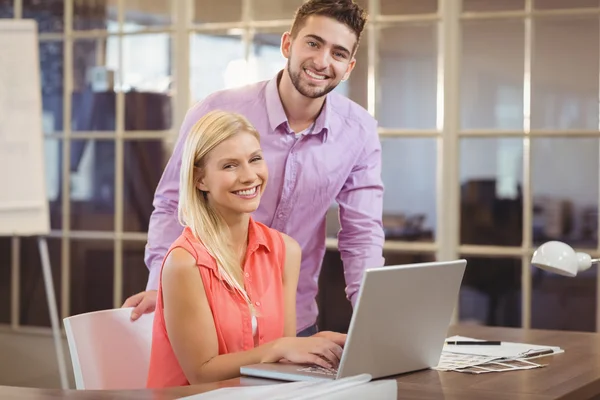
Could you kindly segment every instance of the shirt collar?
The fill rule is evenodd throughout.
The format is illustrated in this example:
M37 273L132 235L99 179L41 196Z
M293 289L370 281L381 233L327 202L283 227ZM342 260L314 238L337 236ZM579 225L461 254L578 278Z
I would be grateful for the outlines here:
M278 83L283 73L283 69L267 83L265 91L266 107L271 131L274 132L283 124L288 133L290 130L287 118L278 91ZM326 98L322 109L314 124L311 134L315 135L322 134L322 141L325 142L327 138L329 130L330 115L330 108L331 96L328 94Z
M262 245L269 253L271 250L267 238L263 229L259 227L252 217L249 219L248 236L248 244L246 254L247 255L256 251ZM200 251L207 254L206 259L199 257L198 252L196 255L197 263L215 271L217 270L216 260L212 257L208 256L208 252L202 243L196 239L190 227L186 226L184 230L184 234L193 246L197 252Z
M248 244L247 251L256 251L260 246L264 246L269 253L272 249L269 247L267 239L264 230L259 227L252 217L251 217L249 221L248 234Z

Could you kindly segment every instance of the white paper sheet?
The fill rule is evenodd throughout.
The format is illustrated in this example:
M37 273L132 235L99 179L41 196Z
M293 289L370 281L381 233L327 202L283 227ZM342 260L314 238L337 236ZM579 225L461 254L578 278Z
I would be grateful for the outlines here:
M351 398L369 398L387 400L395 400L397 396L397 385L395 380L386 379L370 382L371 377L367 374L355 376L332 381L284 383L269 385L236 387L219 389L214 391L182 398L181 400L227 400L231 399L260 400L297 400L320 399L339 400Z
M502 342L499 346L490 346L448 345L444 344L443 351L448 352L462 354L466 354L510 359L527 357L530 354L545 350L553 350L549 355L565 352L560 347L544 345L537 345L524 343ZM445 340L450 341L477 341L481 339L458 336L453 336Z
M544 366L527 360L509 360L505 361L491 362L475 366L459 369L453 370L457 372L476 374L500 372L505 372L540 368Z
M448 352L442 352L438 365L432 369L442 371L446 371L469 367L487 363L497 359L497 357L482 356L478 355L463 354Z

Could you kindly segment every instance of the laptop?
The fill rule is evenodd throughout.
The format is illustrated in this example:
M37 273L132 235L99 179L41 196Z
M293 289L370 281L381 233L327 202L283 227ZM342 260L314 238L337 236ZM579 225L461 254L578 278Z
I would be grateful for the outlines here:
M447 262L433 262L383 267L365 270L354 310L341 360L337 370L329 370L318 366L287 363L266 363L240 367L241 375L287 381L327 380L338 379L365 373L375 379L435 367L439 362L447 332L457 300L466 265L466 259Z

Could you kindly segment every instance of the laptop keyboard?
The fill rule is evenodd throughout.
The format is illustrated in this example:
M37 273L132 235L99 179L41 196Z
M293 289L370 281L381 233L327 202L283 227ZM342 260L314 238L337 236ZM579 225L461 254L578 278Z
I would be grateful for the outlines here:
M332 376L336 376L337 374L337 369L328 369L318 366L311 366L307 367L301 368L297 371L301 372L305 372L321 374Z

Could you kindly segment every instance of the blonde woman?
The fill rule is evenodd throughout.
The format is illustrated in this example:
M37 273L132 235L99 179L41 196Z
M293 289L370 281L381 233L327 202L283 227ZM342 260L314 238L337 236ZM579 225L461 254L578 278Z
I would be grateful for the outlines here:
M288 361L315 364L327 368L336 367L340 359L345 335L325 331L308 338L296 338L296 294L301 257L300 247L292 238L253 220L250 214L257 209L268 178L267 166L263 158L258 133L242 115L217 110L207 114L194 125L186 139L181 162L179 212L180 223L185 226L184 231L170 247L162 267L154 325L148 387L167 387L223 380L239 376L240 366L264 362Z

